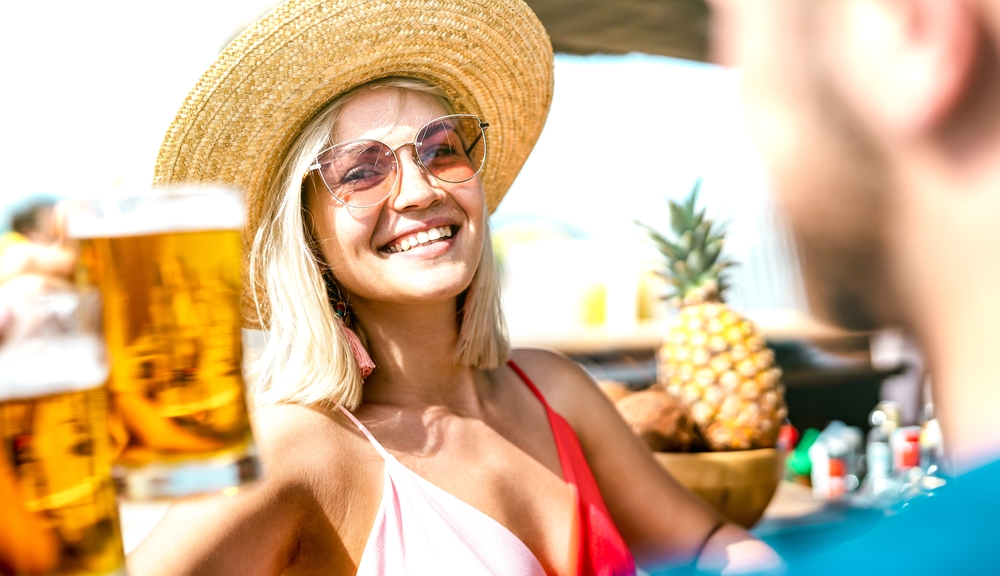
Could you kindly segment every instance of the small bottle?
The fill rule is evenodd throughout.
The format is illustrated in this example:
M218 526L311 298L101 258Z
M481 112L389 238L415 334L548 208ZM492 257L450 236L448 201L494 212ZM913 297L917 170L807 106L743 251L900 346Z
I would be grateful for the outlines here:
M810 477L813 495L815 498L823 500L829 499L831 494L830 479L830 460L828 446L826 440L821 433L819 438L812 444L808 451L808 454L811 465Z
M825 500L840 500L857 487L857 478L854 474L857 450L854 445L859 443L853 436L860 436L860 432L854 432L841 421L833 421L824 429L808 452L811 463L811 480L814 497Z
M885 488L885 480L892 476L892 453L889 442L889 437L881 424L873 421L873 426L868 435L866 451L866 460L867 468L866 483L872 484L876 494ZM873 418L880 413L876 411L872 413Z
M870 415L869 421L872 426L868 434L865 459L867 472L856 501L861 506L875 508L888 508L898 500L900 492L900 484L893 476L893 453L891 447L891 436L898 423L895 418L898 414L889 403L880 403Z
M921 479L920 486L923 491L929 493L945 485L946 481L941 468L944 464L943 438L939 422L934 416L933 404L929 402L925 406L924 410L925 420L921 428L919 439L920 452L921 456L920 466L925 476Z
M828 500L840 500L844 498L851 487L848 482L849 472L849 446L841 437L834 437L827 440L828 466Z
M893 467L898 477L907 476L913 468L919 468L921 457L920 437L922 429L918 426L908 426L899 428L892 433L890 440L893 456Z

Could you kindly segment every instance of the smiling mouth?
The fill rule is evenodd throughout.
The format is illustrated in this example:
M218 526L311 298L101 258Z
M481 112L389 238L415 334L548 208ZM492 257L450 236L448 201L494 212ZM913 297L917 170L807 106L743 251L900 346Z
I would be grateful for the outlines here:
M456 228L450 225L445 225L416 233L410 236L403 238L394 244L383 249L391 253L399 253L408 251L414 247L427 245L436 242L452 237Z

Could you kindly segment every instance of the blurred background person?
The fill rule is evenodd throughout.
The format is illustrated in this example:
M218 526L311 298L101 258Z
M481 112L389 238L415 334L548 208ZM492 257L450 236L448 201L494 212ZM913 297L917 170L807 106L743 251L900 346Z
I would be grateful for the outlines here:
M61 244L58 232L57 217L53 200L35 198L13 212L10 223L10 231L0 234L0 284L16 275L29 274L51 275L58 277L67 277L73 269L73 254Z
M1000 2L993 0L764 0L752 2L713 0L716 59L742 69L742 91L751 130L765 158L781 206L790 220L799 249L810 307L817 316L849 329L866 330L897 326L914 334L925 355L954 478L931 498L917 499L851 543L804 565L791 563L803 573L838 573L861 567L864 573L992 573L999 555L992 534L1000 506L996 485L1000 479L1000 366L995 362L1000 306L1000 146Z

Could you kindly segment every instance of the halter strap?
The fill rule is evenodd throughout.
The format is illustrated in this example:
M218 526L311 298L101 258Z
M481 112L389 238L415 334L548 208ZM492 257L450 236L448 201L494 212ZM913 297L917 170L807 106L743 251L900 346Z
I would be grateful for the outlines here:
M340 409L359 429L370 442L376 450L383 458L385 460L389 460L393 458L382 446L362 423L350 412L341 405Z

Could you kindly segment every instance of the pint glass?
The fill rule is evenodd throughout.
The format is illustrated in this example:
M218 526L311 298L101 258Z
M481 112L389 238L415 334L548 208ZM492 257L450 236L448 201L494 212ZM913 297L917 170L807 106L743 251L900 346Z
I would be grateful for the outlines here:
M124 561L114 484L111 476L112 454L107 424L108 398L105 385L108 372L99 326L98 294L66 291L0 303L3 318L0 328L0 573L67 576L102 575L124 575Z
M259 466L249 424L241 365L240 314L243 208L242 195L227 189L156 190L146 194L75 202L66 211L66 230L79 247L78 284L96 286L104 300L104 328L111 359L112 434L118 448L116 472L122 495L132 499L168 498L235 488L258 477Z

